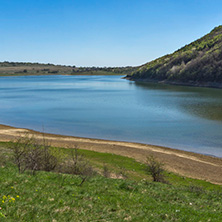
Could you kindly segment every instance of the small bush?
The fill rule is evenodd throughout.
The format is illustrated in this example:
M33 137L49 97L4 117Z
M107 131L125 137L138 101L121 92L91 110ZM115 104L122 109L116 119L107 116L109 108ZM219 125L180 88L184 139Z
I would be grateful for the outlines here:
M36 171L42 170L45 171L51 171L55 169L55 168L58 164L58 159L52 153L50 149L50 146L45 143L41 144L32 136L26 135L25 137L21 137L19 138L14 142L10 144L10 147L13 153L14 161L18 168L19 173L21 173L25 171L26 170L31 170L34 175Z
M103 176L107 178L111 177L110 176L110 172L108 167L106 166L108 165L104 165L103 168Z
M20 173L24 172L26 168L25 163L25 159L27 159L26 157L27 151L33 142L32 143L32 138L30 138L27 134L25 137L21 137L12 142L9 147L12 151L13 153L14 163L17 165L19 173Z
M95 175L96 173L93 168L89 163L79 152L77 147L76 147L72 149L71 149L69 154L65 161L63 161L61 165L60 172L68 174L76 175L80 175L79 176L82 180L80 184L80 186L89 178Z
M164 165L161 163L156 159L152 156L151 156L147 157L145 172L146 171L149 175L150 173L152 177L154 182L166 182L164 176Z

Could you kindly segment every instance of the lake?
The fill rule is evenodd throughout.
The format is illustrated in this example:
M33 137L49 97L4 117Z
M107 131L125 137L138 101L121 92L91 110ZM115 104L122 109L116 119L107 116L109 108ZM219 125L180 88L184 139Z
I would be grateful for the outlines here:
M222 157L222 90L218 89L163 85L150 83L136 83L120 78L123 76L67 76L52 75L48 76L34 76L0 77L0 124L26 128L53 133L73 136L115 140L135 142L158 145L200 153Z

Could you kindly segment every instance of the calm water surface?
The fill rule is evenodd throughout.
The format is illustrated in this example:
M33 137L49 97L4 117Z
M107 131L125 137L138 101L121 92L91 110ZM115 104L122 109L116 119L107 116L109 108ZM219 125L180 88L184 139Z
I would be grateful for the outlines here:
M125 80L118 76L54 76L0 77L0 123L19 127L23 127L42 131L43 127L45 132L84 137L138 142L159 145L222 157L222 90L218 89L200 88L173 86L154 84L136 83Z

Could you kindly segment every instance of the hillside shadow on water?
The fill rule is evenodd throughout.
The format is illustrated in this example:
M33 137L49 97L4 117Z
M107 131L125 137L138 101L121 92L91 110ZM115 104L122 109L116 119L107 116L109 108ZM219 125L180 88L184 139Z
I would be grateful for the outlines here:
M162 103L173 109L177 109L190 115L205 119L218 121L222 121L222 89L207 88L180 86L153 83L135 82L135 86L143 90L143 96L145 89L148 93L152 91L152 96L156 98L153 99L160 99L159 95L164 96L161 102ZM144 100L148 100L145 97L140 95ZM157 92L157 94L154 93ZM148 102L150 101L145 101Z

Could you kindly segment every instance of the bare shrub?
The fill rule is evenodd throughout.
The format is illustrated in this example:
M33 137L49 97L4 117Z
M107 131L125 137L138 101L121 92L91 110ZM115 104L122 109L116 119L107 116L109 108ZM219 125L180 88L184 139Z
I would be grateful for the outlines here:
M164 165L155 158L152 156L151 156L147 157L145 172L146 171L149 175L150 173L154 182L166 182L164 176Z
M24 172L26 168L25 163L25 157L28 149L31 145L33 141L33 139L27 135L23 136L25 137L20 137L15 140L16 141L11 142L9 148L12 150L13 154L14 161L18 168L19 173L20 173Z
M111 177L110 176L110 172L108 167L106 167L108 166L104 164L103 169L103 176L107 178Z
M33 176L37 170L38 171L41 170L42 158L42 150L39 144L31 144L27 150L24 155L24 160L25 168L32 171Z
M69 159L64 162L63 163L62 172L64 173L76 175L79 175L82 180L80 184L80 186L89 178L94 175L95 175L95 172L92 167L89 163L79 152L77 147L74 148L70 150L70 154L68 158Z
M52 153L50 149L50 146L45 144L46 143L40 144L33 136L27 135L23 137L19 137L17 140L10 144L10 147L13 153L14 161L18 168L19 173L21 173L25 171L26 170L31 170L33 175L37 171L42 170L46 171L50 171L54 170L58 163L58 159Z
M11 156L7 148L3 147L0 145L0 167L4 167L8 165L7 164L11 162Z
M10 144L10 147L13 153L14 161L18 168L19 173L23 173L26 170L30 170L33 175L38 171L42 170L43 171L53 171L70 174L77 175L82 179L80 185L81 186L87 179L95 174L95 172L92 167L86 159L80 154L77 147L70 149L70 154L64 158L61 162L61 156L59 159L58 157L50 146L45 139L43 133L43 139L41 143L36 139L33 136L27 135L24 137L20 137L15 141Z
M59 163L58 164L59 160L58 157L54 154L50 145L45 138L45 136L43 133L42 153L41 162L42 167L41 165L42 170L47 171L51 171L55 169Z

